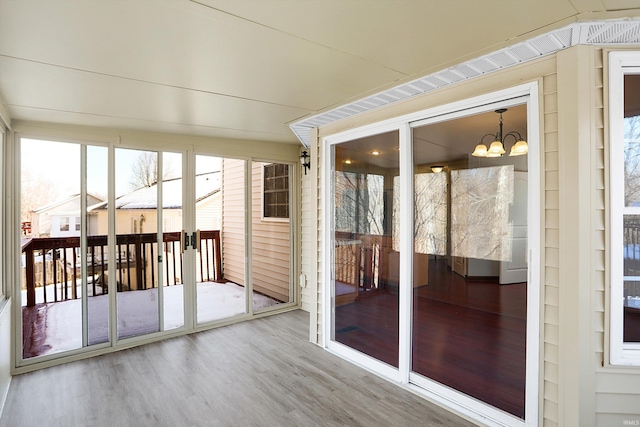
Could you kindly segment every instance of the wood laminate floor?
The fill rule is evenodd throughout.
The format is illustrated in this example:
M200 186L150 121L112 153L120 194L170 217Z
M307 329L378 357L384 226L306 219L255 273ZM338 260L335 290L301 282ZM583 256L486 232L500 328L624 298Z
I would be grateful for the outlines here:
M499 285L497 281L465 279L449 270L444 259L432 260L429 265L429 285L415 288L413 298L413 325L412 371L522 418L525 413L526 346L526 283ZM384 290L359 297L354 303L341 306L336 309L336 340L393 366L398 367L399 303L397 292Z
M0 427L59 426L374 426L469 426L473 424L308 342L308 313L299 310L181 337L13 377L5 408L0 419Z

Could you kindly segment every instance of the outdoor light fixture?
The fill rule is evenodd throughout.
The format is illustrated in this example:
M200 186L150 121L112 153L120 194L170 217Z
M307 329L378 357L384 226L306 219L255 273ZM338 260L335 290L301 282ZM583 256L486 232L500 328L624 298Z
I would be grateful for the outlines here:
M510 136L514 138L515 142L511 149L509 156L516 156L528 154L528 145L519 132L511 131L503 135L503 121L502 114L508 110L506 109L499 109L494 111L500 115L499 124L499 131L495 134L487 134L482 137L480 143L475 148L472 155L476 157L500 157L506 153L504 143L506 138ZM493 137L493 141L488 149L483 140L489 136Z
M443 171L444 167L443 165L435 165L430 167L433 173L439 173Z
M301 155L300 158L301 164L304 169L304 173L306 176L307 172L311 165L310 162L310 155L306 152L308 151L304 150Z

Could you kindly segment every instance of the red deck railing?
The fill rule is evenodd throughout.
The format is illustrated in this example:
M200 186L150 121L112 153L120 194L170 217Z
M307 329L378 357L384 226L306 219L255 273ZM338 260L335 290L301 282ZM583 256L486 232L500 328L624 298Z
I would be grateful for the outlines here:
M78 298L78 281L81 277L80 261L78 257L80 253L80 237L66 237L64 238L33 238L23 242L22 251L25 255L25 273L23 286L26 290L28 307L37 303L55 302ZM116 279L118 291L149 289L156 287L158 271L157 255L164 255L160 266L165 274L164 283L168 285L183 284L183 259L181 245L180 232L165 232L163 236L163 249L159 252L156 233L116 235ZM223 281L220 235L220 230L208 230L200 232L201 249L198 255L196 281ZM88 236L87 241L87 276L91 278L91 287L92 295L106 294L108 281L108 261L107 236ZM36 287L53 284L53 298L49 302L46 290L42 293L42 301L36 301Z

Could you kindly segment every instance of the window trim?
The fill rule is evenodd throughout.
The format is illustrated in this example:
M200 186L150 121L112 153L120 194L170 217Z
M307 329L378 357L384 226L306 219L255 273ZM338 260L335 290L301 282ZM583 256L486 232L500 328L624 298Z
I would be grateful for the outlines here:
M292 209L291 200L292 195L291 192L291 165L287 163L269 162L261 162L260 166L261 172L261 221L266 222L274 222L289 223L291 216L291 207ZM288 177L287 184L288 182L289 204L289 215L287 218L279 217L269 217L265 216L265 188L264 184L265 180L265 168L275 164L283 164L287 167Z
M640 74L640 51L609 52L609 164L609 202L610 248L610 261L609 330L609 357L611 365L640 366L640 343L625 343L623 338L624 316L624 307L620 302L624 297L624 279L623 266L621 262L623 255L623 219L625 215L634 214L640 214L640 207L624 207L624 168L619 167L624 163L624 76L631 74Z

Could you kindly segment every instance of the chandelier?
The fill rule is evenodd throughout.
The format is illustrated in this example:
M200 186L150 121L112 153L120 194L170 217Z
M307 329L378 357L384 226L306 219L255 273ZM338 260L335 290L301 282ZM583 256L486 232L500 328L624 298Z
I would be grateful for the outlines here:
M503 135L503 121L502 114L508 110L506 109L499 109L494 111L500 115L499 124L499 131L495 134L490 133L483 136L479 144L475 148L472 155L476 157L500 157L506 153L505 144L507 137L514 137L515 142L510 151L509 156L518 156L528 154L528 145L519 132L511 131ZM488 149L483 141L490 136L493 140Z

